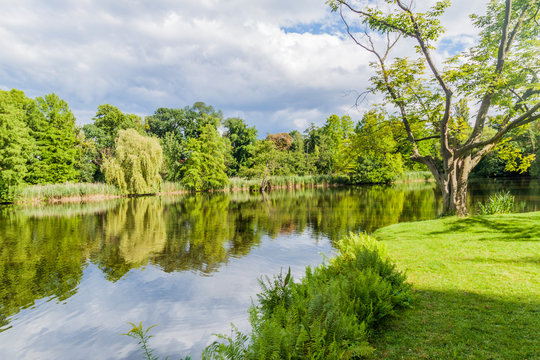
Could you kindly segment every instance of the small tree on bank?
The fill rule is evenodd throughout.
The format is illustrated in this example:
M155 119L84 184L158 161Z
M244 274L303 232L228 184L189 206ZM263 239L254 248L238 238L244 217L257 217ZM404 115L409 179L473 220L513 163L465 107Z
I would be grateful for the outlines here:
M105 177L107 183L114 185L120 189L123 193L130 194L146 194L155 193L159 191L161 187L161 177L159 173L162 164L163 158L162 150L158 140L151 137L144 136L132 129L118 131L118 137L115 142L115 156L104 159L102 167Z
M358 45L375 56L376 75L372 77L372 91L383 93L386 104L394 107L396 116L401 120L412 148L411 159L427 166L433 174L442 193L444 212L466 215L467 183L470 172L486 154L507 138L513 130L540 118L540 83L538 78L540 70L540 0L494 0L489 2L486 16L472 16L474 23L480 30L478 45L446 61L446 68L442 72L432 57L433 45L444 30L439 23L439 18L450 4L448 0L438 2L425 12L413 12L414 3L401 0L358 1L352 0L327 0L333 11L339 11L346 25L349 34ZM414 40L420 58L413 61L397 58L390 64L390 52L401 37ZM463 111L456 111L455 104L462 104L462 99L471 104L478 104L478 113L465 121L473 125L468 129L452 129L452 125ZM438 140L440 152L438 156L421 152L420 141ZM348 15L358 16L366 31L361 34L353 33L349 25ZM386 46L379 50L375 44L379 38L385 38Z

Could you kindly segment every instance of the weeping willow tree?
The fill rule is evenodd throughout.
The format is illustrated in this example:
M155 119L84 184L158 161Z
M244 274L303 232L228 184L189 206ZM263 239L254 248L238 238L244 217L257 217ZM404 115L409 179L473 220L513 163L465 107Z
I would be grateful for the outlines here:
M163 157L162 150L158 140L154 138L143 136L133 129L119 130L119 134L115 142L115 155L104 160L102 167L106 182L116 186L125 194L146 194L155 193L159 191L161 187L161 178L159 172L162 165Z

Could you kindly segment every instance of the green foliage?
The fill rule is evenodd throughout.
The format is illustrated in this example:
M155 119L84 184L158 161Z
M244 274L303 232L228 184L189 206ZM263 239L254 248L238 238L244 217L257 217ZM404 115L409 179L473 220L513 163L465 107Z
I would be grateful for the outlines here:
M350 140L344 143L336 168L349 175L351 184L373 183L389 183L397 179L403 172L403 166L401 158L401 154L397 152L397 143L394 139L394 132L395 130L390 122L386 120L384 113L371 111L364 114L363 118L357 125L354 134L350 136Z
M188 154L187 158L184 165L184 175L182 182L188 189L198 191L205 191L222 188L227 184L228 180L225 170L225 157L227 150L225 141L221 137L215 127L208 123L202 130L199 138L190 138L187 142L185 148Z
M127 130L120 130L116 143L116 153L114 157L106 158L103 163L102 168L107 183L115 186L124 193L129 194L147 194L159 192L161 185L161 177L159 173L162 163L162 150L157 139L141 135L133 129Z
M216 341L203 350L202 360L220 359L218 360L230 360L245 359L248 355L248 345L249 337L238 330L235 326L231 324L231 334L230 336L219 334L215 335L223 342Z
M143 131L142 119L138 116L133 114L127 114L123 113L115 106L108 104L99 105L94 119L94 124L86 126L85 127L89 132L85 132L88 138L91 138L95 141L99 148L113 148L115 144L115 140L118 136L120 130L133 129L142 135ZM96 127L98 129L93 129L92 125Z
M255 127L248 127L242 119L238 118L230 118L225 120L224 124L226 129L224 136L228 138L230 141L232 157L234 158L234 163L229 167L231 168L230 173L233 175L237 175L241 167L246 167L252 154L253 148L257 138L257 131Z
M350 184L387 184L393 182L401 176L403 172L403 167L401 159L401 154L384 154L377 155L362 155L358 156L357 161L354 168L354 172L350 174Z
M221 122L223 115L220 110L215 110L212 106L207 105L203 102L195 102L192 106L188 106L182 109L158 108L152 116L147 117L145 127L148 132L155 135L161 139L165 137L167 133L172 133L181 144L191 138L198 138L207 124L217 128Z
M53 93L45 96L36 98L34 115L29 124L32 135L36 141L37 148L29 165L29 172L25 180L31 184L38 184L71 182L79 180L79 172L77 168L81 160L81 150L77 136L78 131L75 124L76 119L66 102Z
M12 201L14 187L23 183L28 171L27 163L31 159L35 146L35 140L31 137L26 118L27 108L32 101L25 97L24 93L15 89L10 91L0 91L0 202Z
M77 141L79 150L81 155L76 167L79 173L79 181L81 182L90 183L94 181L104 181L102 174L99 170L99 166L95 162L99 156L99 152L95 142L86 138L84 131L80 128L77 133Z
M510 175L505 171L505 165L504 161L497 156L496 152L492 152L484 157L475 168L471 174L471 177L485 178L502 177Z
M501 192L491 195L488 200L486 204L478 203L479 211L480 215L488 215L499 214L512 213L514 209L515 198L508 192Z
M497 145L496 149L498 153L498 157L506 164L504 170L508 172L517 172L521 174L526 172L530 167L533 161L535 160L536 154L524 155L522 150L513 144L508 142L507 140L503 140Z
M352 359L364 356L374 352L368 341L373 331L386 319L396 314L396 309L409 305L410 297L410 286L405 283L405 278L385 256L383 247L366 235L350 235L338 244L340 255L329 262L312 270L309 266L301 283L293 283L289 272L284 278L280 275L268 284L263 283L263 291L258 296L260 304L250 309L252 329L249 346L245 347L245 340L237 345L231 337L222 336L227 346L220 346L215 343L206 350L208 358L225 358L225 349L231 353L231 346L241 359Z
M206 167L201 161L205 157L201 155L201 136L208 137L209 130L205 130L209 125L216 133L223 117L222 112L202 102L197 102L182 109L158 108L153 115L146 118L145 127L148 133L153 134L160 138L164 154L164 178L170 181L183 181L189 189L197 189L201 190L204 184L205 190L216 188L216 182L209 176L210 183L206 184L204 181L200 181L201 167ZM229 156L227 142L219 139L219 148L223 148L223 158L229 160ZM219 172L215 178L221 178L218 183L224 181ZM230 165L233 169L236 165L234 161ZM198 148L197 153L192 153ZM233 170L226 169L233 173ZM189 178L184 179L185 175Z
M108 104L104 104L99 106L95 116L93 119L94 123L84 125L82 129L84 133L85 144L82 146L83 156L83 166L85 166L85 172L84 177L87 179L92 178L92 181L105 181L105 177L102 171L102 166L105 159L110 157L114 154L115 141L118 137L120 130L133 129L140 134L144 134L142 119L138 116L134 114L127 114L123 113L115 106ZM91 175L87 173L94 169L95 173Z
M161 145L163 150L164 160L164 177L166 180L178 182L182 180L184 169L184 163L185 159L183 158L184 148L172 132L168 132L161 141Z

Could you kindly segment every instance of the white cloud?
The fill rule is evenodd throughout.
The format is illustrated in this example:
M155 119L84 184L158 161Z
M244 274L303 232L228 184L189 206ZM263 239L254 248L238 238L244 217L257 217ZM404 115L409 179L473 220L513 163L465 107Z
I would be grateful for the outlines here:
M282 29L318 23L328 27L340 27L339 16L330 13L324 1L246 0L197 0L120 1L94 0L77 1L59 0L54 1L20 0L1 4L3 19L0 28L0 83L3 88L20 88L30 96L39 96L53 91L68 101L81 122L88 122L99 104L112 103L127 112L150 114L158 107L183 107L202 100L224 111L226 116L244 115L247 122L258 127L260 133L288 131L307 122L321 123L329 115L354 106L355 96L344 96L349 90L364 91L371 73L367 66L371 58L348 38L333 32L302 33L288 32ZM466 14L485 5L458 0L443 19L448 29L444 43L454 48L469 45L474 38L474 32Z

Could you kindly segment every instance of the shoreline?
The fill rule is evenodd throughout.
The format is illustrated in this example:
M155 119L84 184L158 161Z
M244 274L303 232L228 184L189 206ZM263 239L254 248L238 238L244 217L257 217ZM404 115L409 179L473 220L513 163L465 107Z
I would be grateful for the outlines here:
M20 205L35 206L55 204L84 203L90 203L122 198L153 196L184 195L189 194L204 193L199 191L194 191L183 189L177 189L179 190L163 191L153 194L129 195L107 194L98 194L67 196L57 196L31 197L5 204L7 205ZM270 186L268 191L277 190L297 190L304 189L329 188L351 186L357 186L339 183L322 183L320 184L296 184L278 185ZM259 190L254 190L249 187L233 187L231 188L217 189L208 191L209 193L222 192L226 193L245 192L259 192ZM420 179L398 180L386 185L426 182L425 183L435 182L435 179L431 178L429 179ZM376 184L364 184L367 186Z

